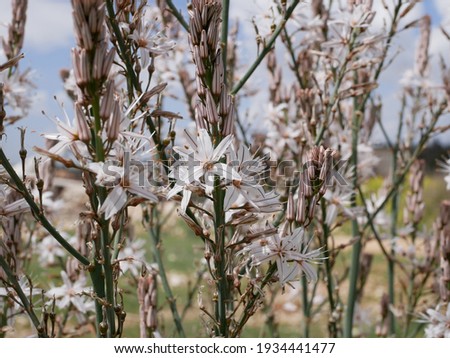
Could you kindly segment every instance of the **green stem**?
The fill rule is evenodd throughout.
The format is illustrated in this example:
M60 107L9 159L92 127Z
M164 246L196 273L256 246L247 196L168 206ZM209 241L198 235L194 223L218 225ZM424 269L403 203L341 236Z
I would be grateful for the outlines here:
M100 242L103 261L102 263L103 269L105 290L98 288L102 293L106 294L106 313L108 325L108 338L114 337L115 333L115 316L114 307L115 303L114 286L113 270L111 262L110 237L109 230L109 220L105 220L103 216L100 220ZM95 143L97 161L105 162L105 155L102 138L101 137L102 127L100 113L100 101L98 91L93 91L92 110L94 118L94 122L96 137ZM106 188L97 186L96 189L99 200L99 207L103 204L107 196ZM99 318L97 315L97 321Z
M138 94L142 93L142 87L140 82L134 70L132 62L128 55L130 51L128 51L119 26L115 19L115 15L114 8L112 0L106 0L106 4L108 12L108 16L109 22L112 28L117 44L120 56L124 62L126 67L127 73L127 77L130 81L135 90ZM167 158L164 151L164 147L160 140L158 136L159 134L153 121L149 113L146 117L146 123L148 126L153 140L156 146L161 160L165 163L167 162ZM174 5L169 1L167 1L167 5L170 7Z
M96 156L97 161L102 162L104 162L105 158L105 157L102 138L102 129L101 120L99 112L100 108L99 103L99 99L98 95L96 95L92 102L92 109L94 117L95 142Z
M339 70L333 92L330 99L329 103L326 109L323 122L321 126L318 134L315 141L315 145L319 145L322 140L329 123L332 110L339 98L339 93L342 82L347 72L347 66L350 61L351 57L350 55L347 55L344 60L344 61ZM349 43L348 48L350 54L353 50L354 46L358 37L359 32L354 30L353 30L351 34L351 39Z
M229 335L227 317L227 304L229 300L229 294L228 281L226 271L226 259L225 236L225 220L223 207L224 195L224 191L220 186L220 182L219 178L216 178L214 194L215 218L215 228L216 252L214 256L216 272L218 296L216 304L216 319L219 324L218 332L222 338L223 337L227 338Z
M106 0L106 6L108 14L109 22L111 26L119 48L122 60L123 60L127 70L127 76L129 76L132 82L135 84L139 81L138 80L134 71L133 64L129 59L127 55L127 48L123 39L121 31L118 24L115 19L116 14L115 14L113 2L112 0Z
M389 301L390 305L394 305L395 301L395 265L393 260L388 260L388 291ZM397 221L398 213L398 191L392 196L392 207L391 220ZM395 251L394 240L396 233L396 225L393 221L391 224L391 257L395 257ZM395 316L391 310L389 310L389 334L391 335L395 334Z
M407 300L406 315L405 320L404 337L407 337L408 335L409 330L412 316L411 312L413 312L413 300L415 288L415 279L416 273L414 268L413 268L410 273L409 278L409 282L407 292Z
M160 249L160 239L161 227L158 218L158 214L156 210L152 210L154 211L153 215L155 216L156 226L155 228L150 228L151 241L154 258L158 266L158 271L165 294L170 307L176 328L178 333L181 338L186 338L185 334L180 315L179 315L176 303L176 300L173 294L167 278L166 272Z
M202 268L201 270L197 272L197 276L196 281L192 288L188 293L187 297L187 301L182 311L181 316L181 320L183 320L186 315L188 311L192 306L193 301L195 293L197 292L202 282L204 273L206 272L206 269Z
M109 17L109 21L113 30L121 57L124 61L127 71L127 76L130 80L133 87L137 93L142 93L141 85L133 67L132 62L129 57L126 45L119 27L115 20L115 16L113 4L112 0L106 0L107 8ZM160 270L160 275L165 293L170 305L174 321L180 336L184 337L185 335L177 309L175 300L170 287L164 270ZM145 119L147 125L150 131L152 139L155 143L160 160L162 161L165 172L168 173L168 159L165 150L165 148L159 137L160 132L157 129L150 115L147 115ZM166 3L171 10L173 15L179 20L181 25L187 30L189 30L189 26L170 0L167 0ZM155 245L155 258L158 262L159 268L164 267L162 258L158 251L158 249ZM189 208L185 211L189 217L197 223L197 220ZM152 230L149 231L153 239L154 236ZM157 241L159 243L159 235Z
M310 306L308 300L308 284L305 276L301 276L302 292L302 300L303 312L305 320L304 325L304 338L309 338L309 329L311 317L309 307Z
M403 4L402 0L398 0L398 2L395 8L390 28L382 55L380 56L381 60L377 67L375 71L373 83L377 81L381 73L384 68L385 61L392 42L392 40L396 33L397 27L397 21L399 18L400 10ZM327 125L329 114L337 98L339 88L344 75L346 71L341 70L346 70L346 66L349 60L346 57L344 64L341 68L340 74L343 74L338 76L338 81L336 84L334 92L330 101L330 105L328 107L324 122L315 141L317 146L323 138ZM352 49L354 44L357 37L357 32L353 32L351 41L349 45L350 50ZM368 92L364 97L361 103L361 107L362 109L369 98L370 98L371 92Z
M354 309L357 292L357 281L359 270L359 260L362 247L360 236L353 247L352 260L350 271L350 280L349 293L344 333L344 337L351 337L352 333ZM396 32L397 22L402 1L399 0L394 10L391 26L385 48L379 65L375 73L374 79L377 80L383 68L391 42ZM352 124L352 154L351 163L354 169L353 187L355 191L358 186L357 179L357 146L359 126L357 117L354 113ZM371 220L375 217L389 199L397 190L398 185L402 182L406 173L398 180L393 185L393 187L381 206L376 210L374 215L372 215ZM369 98L371 93L369 91L363 98L360 104L356 109L362 113ZM357 221L355 218L352 222L352 234L354 238L360 235ZM356 191L352 200L352 206L356 207ZM366 228L371 224L367 222L362 230ZM408 166L412 165L411 161Z
M221 43L223 60L224 72L226 75L227 71L227 56L228 38L229 16L229 14L230 0L222 0L222 18L221 39ZM227 81L227 77L225 74L224 79L224 83L225 85Z
M113 262L118 259L120 245L120 241L122 237L124 224L125 224L125 217L126 216L122 215L119 228L117 232L115 234L113 242L113 247L112 262Z
M277 267L276 263L272 263L269 268L264 278L261 283L261 285L251 297L246 304L242 314L230 336L233 338L239 337L244 326L253 313L254 312L254 308L257 303L261 297L261 293L266 285L270 282L273 276L277 271Z
M173 3L172 0L166 0L166 3L167 5L170 9L172 14L179 22L185 30L189 32L189 26L188 24L181 13L176 7Z
M93 285L93 289L97 297L104 300L105 294L105 287L103 271L102 266L96 259L91 272L90 273L90 277ZM103 320L103 311L102 307L103 307L102 303L97 299L95 301L96 323L97 337L100 337L99 325Z
M109 243L109 221L105 221L102 223L101 238L102 254L104 262L103 265L104 274L105 278L106 296L107 303L106 308L106 312L108 324L108 338L114 337L115 333L115 317L114 306L115 302L114 287L114 282L111 261L111 255Z
M295 53L293 44L291 40L291 38L286 28L283 29L283 34L282 39L284 42L289 54L290 58L292 62L292 66L291 68L295 75L300 88L304 89L305 88L305 84L300 75L299 69L301 68L297 60L296 54Z
M344 328L344 337L348 338L352 337L353 320L354 316L354 310L357 298L357 282L359 271L360 261L360 257L362 249L362 244L357 220L355 217L352 221L352 238L357 240L356 241L353 247L351 264L350 269L350 277L346 316ZM352 121L352 149L351 164L353 168L353 176L352 185L353 191L351 201L351 207L355 210L357 205L356 200L356 189L358 185L358 173L357 169L358 159L357 151L358 141L358 137L360 122L355 111Z
M298 4L299 4L300 0L294 0L292 4L287 9L285 14L284 14L283 18L277 26L271 37L268 40L266 44L254 62L247 71L241 79L233 88L230 94L235 96L237 93L244 85L268 53L271 51L276 40L285 26L287 21L295 9Z
M24 308L31 320L37 331L40 338L48 338L42 327L28 299L22 289L16 277L10 268L3 256L0 256L0 266L4 271L9 281L12 285L18 296Z
M392 258L395 258L395 238L397 234L398 207L399 193L399 186L396 191L393 193L391 205L391 250L390 254ZM406 103L405 98L403 98L399 121L396 141L393 149L392 160L392 182L395 182L397 178L397 164L403 121L404 110ZM393 306L395 303L395 262L391 258L388 262L388 288L389 304ZM389 310L389 335L395 335L395 316L391 310Z
M326 280L328 297L330 308L330 312L329 331L330 337L337 338L337 328L335 320L332 317L335 310L334 291L334 285L333 278L331 270L331 264L329 255L328 244L328 238L330 234L329 227L326 222L326 204L325 199L321 198L322 220L322 228L323 232L321 244L327 256L325 258L325 262Z
M6 298L2 298L3 303L3 307L0 313L0 335L0 339L6 337L6 332L3 330L1 328L6 327L8 323L8 304L4 301L6 301Z
M378 243L381 250L386 259L393 262L398 265L401 270L406 273L406 269L402 263L395 259L395 257L392 257L390 253L387 251L382 242L382 238L380 236L370 215L365 197L360 185L358 185L358 188L359 196L361 200L365 215L367 219L372 232L374 234L375 238Z

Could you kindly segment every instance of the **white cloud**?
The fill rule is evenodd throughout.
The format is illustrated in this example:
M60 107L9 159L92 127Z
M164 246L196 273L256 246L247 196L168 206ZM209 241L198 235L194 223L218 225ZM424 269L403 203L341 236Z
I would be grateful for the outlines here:
M24 46L30 50L35 50L41 52L47 52L60 47L67 47L73 40L73 26L70 0L30 0L28 4L26 29ZM11 21L11 2L6 0L2 0L2 6L0 14L0 22L2 26L0 29L0 34L4 36L7 32L6 25Z
M445 25L450 25L450 18L449 7L448 8L449 3L448 0L430 0L432 1L434 6L439 13L439 14L442 18L442 24Z

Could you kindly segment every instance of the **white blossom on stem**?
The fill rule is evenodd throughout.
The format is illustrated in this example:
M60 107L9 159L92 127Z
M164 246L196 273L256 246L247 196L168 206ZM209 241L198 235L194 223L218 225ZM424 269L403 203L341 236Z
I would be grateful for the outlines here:
M450 304L448 304L446 310L445 315L442 311L442 306L438 305L435 310L430 308L426 310L426 312L421 315L422 319L419 321L426 323L427 325L425 329L425 336L428 338L450 338Z
M240 180L241 178L234 169L221 161L232 142L233 136L227 136L215 147L214 147L209 134L205 129L200 129L196 140L189 136L190 146L174 146L174 151L179 154L180 158L174 165L169 175L170 178L176 179L176 183L166 196L169 199L183 190L184 197L191 195L187 192L191 186L200 186L208 192L211 192L214 186L214 176L227 180ZM187 206L188 200L186 198L183 207Z
M90 171L96 174L96 184L102 186L113 186L113 189L109 193L99 210L100 214L105 214L105 218L109 219L123 208L126 206L130 194L134 195L140 198L154 202L158 202L157 196L151 191L147 181L142 172L125 166L117 166L111 165L107 166L103 163L92 163L87 167Z
M265 191L259 183L260 176L265 172L266 167L261 158L255 158L246 147L241 145L237 150L232 147L229 152L228 163L240 177L240 179L231 180L227 185L224 203L224 210L229 210L234 206L238 206L242 205L242 201L247 202L257 210L259 207L257 203L261 204L261 199L265 199L266 195Z
M130 243L120 250L118 258L120 262L120 268L123 273L130 271L134 277L138 277L140 273L142 266L145 262L145 240L135 240Z
M88 300L83 296L83 292L89 292L89 290L86 286L86 280L85 276L81 276L77 281L73 282L71 281L66 272L62 271L60 274L63 282L62 286L52 288L45 294L49 297L55 297L57 306L62 309L67 308L72 304L80 313L86 313L94 310L94 303L92 300Z
M304 273L309 281L317 281L317 274L311 263L316 262L322 254L320 249L316 249L309 252L307 250L309 242L305 239L305 232L304 228L300 227L293 231L292 235L283 235L284 228L273 236L263 238L255 240L243 249L242 253L251 257L251 266L258 266L266 262L275 262L277 266L278 280L283 286L288 282L297 279L300 274Z
M173 49L175 45L175 42L167 38L162 31L158 31L155 27L155 23L154 19L149 19L143 16L136 28L129 36L136 44L139 49L141 58L140 59L142 68L145 68L149 65L150 55L159 55L164 54Z

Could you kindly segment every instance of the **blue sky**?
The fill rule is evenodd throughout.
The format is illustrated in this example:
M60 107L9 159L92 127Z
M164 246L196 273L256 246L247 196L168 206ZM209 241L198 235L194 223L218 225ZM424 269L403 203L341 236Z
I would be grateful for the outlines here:
M427 13L428 13L431 15L433 22L438 23L440 22L441 18L440 14L436 6L435 7L435 2L432 0L425 0L423 3Z
M38 98L29 116L19 124L28 128L27 142L29 149L34 145L43 143L40 134L43 130L54 131L54 124L40 113L43 109L50 116L62 116L62 111L53 99L55 95L61 100L65 100L67 108L71 106L64 94L62 83L59 76L60 69L71 67L70 50L74 44L72 32L72 22L70 0L29 0L28 20L24 48L25 58L21 64L22 68L29 67L34 70L34 81L37 86L36 94ZM422 4L423 8L432 16L434 26L449 18L450 14L444 13L448 0L425 0ZM260 0L256 8L251 0L231 0L231 6L239 8L233 13L244 16L244 24L249 25L251 16L256 14L252 13L269 0ZM9 156L15 161L18 157L18 131L14 128L7 128L8 136L4 145ZM0 0L0 35L4 34L6 30L5 24L9 21L10 13L10 0ZM183 0L178 0L174 2L181 8L185 8L187 1ZM251 41L250 46L254 46L254 38L246 40ZM382 0L374 0L375 4ZM410 47L405 50L410 51Z

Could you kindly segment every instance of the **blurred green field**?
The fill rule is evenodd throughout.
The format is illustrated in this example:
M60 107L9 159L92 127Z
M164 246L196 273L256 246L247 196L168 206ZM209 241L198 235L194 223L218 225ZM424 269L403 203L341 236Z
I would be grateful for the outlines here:
M424 191L424 198L425 206L423 223L429 227L436 219L439 214L440 202L445 199L450 199L450 195L448 190L446 190L446 184L442 175L427 175L424 179L423 187ZM365 194L367 199L370 194L376 194L383 186L385 179L379 176L370 178L364 185L363 188ZM401 189L401 194L399 200L399 220L398 224L403 224L403 213L405 200L409 187L408 177ZM386 207L386 212L391 214L391 207L389 203Z

